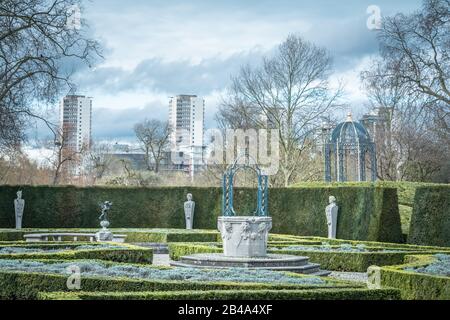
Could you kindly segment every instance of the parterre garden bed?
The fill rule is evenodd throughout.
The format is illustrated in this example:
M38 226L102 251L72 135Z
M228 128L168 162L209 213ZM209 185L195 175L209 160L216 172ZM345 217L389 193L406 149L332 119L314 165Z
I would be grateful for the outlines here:
M4 259L12 260L13 259L51 259L62 260L85 259L99 259L118 262L140 263L151 264L153 256L153 250L150 248L144 248L128 244L108 243L87 243L79 242L35 243L13 242L0 242L0 262Z
M308 256L311 262L320 264L322 269L333 271L360 272L366 272L368 268L373 265L381 266L401 264L403 263L405 256L415 254L425 254L450 253L450 248L443 247L425 247L414 245L407 245L358 241L330 240L323 238L312 237L307 238L288 236L281 236L275 241L269 241L268 253L279 253L302 256ZM181 256L199 253L218 253L222 252L221 243L169 243L169 252L172 260L179 260Z
M212 230L194 230L172 229L157 229L135 228L111 228L110 230L114 233L127 235L126 242L131 243L136 242L157 242L161 243L174 242L189 242L193 241L198 242L210 242L217 241L219 235L218 231ZM98 229L71 229L24 229L20 230L10 229L0 229L0 241L17 241L24 240L24 235L34 233L50 233L54 232L77 233L94 233L98 231ZM73 237L71 238L67 238L65 239L71 241Z
M223 299L259 297L269 299L284 298L299 299L321 299L325 297L336 299L399 299L399 291L390 289L374 290L367 290L364 285L324 278L282 272L260 271L253 271L240 269L220 270L203 270L179 268L145 266L137 264L116 263L97 260L79 260L67 261L26 259L28 260L0 260L0 298L8 299L65 298L63 293L48 295L44 292L70 292L67 288L67 279L69 275L66 270L68 266L79 266L81 273L81 290L94 298L111 299L132 296L136 298L161 299L195 299L212 298Z
M450 253L445 255L418 255L406 256L404 264L393 266L387 266L379 268L379 276L381 286L387 286L397 288L401 291L402 299L415 300L450 300Z

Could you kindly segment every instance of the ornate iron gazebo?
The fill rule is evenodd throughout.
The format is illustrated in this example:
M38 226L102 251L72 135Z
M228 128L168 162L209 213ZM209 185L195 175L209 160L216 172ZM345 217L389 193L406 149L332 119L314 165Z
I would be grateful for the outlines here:
M239 170L253 170L257 175L258 182L257 193L257 200L256 209L253 213L253 216L264 217L268 217L268 176L262 174L261 170L254 160L254 164L250 164L250 157L245 155L236 158L233 164L228 167L223 176L223 205L222 212L223 216L236 216L236 214L233 203L234 193L234 179ZM239 163L244 156L245 158L245 163Z
M340 182L351 181L367 181L366 170L370 170L370 180L375 182L377 175L377 170L376 147L364 125L358 122L354 122L350 113L349 113L346 121L337 125L325 142L324 150L325 164L325 179L327 182L336 181Z

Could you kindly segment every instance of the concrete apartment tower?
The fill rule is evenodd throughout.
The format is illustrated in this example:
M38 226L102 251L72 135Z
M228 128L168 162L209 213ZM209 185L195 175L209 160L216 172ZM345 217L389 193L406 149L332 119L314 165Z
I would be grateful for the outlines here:
M169 123L172 130L170 138L172 154L178 153L177 159L171 159L179 164L188 165L192 176L197 169L203 164L204 134L204 126L205 104L204 99L195 95L180 95L172 97L169 103Z
M65 148L69 148L73 151L80 152L83 148L88 149L90 148L91 138L92 116L92 98L78 95L68 95L63 98L60 104L60 123L63 136L64 137L63 142Z

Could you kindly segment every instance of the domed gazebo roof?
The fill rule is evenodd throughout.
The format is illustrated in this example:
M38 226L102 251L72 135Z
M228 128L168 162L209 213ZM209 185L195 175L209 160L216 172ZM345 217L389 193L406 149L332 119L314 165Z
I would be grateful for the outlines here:
M328 136L324 147L325 169L325 180L331 182L334 175L335 180L341 182L350 181L353 170L358 172L352 176L357 176L356 181L366 181L366 169L371 170L371 180L376 181L376 147L367 130L361 122L354 122L351 113L349 113L345 122L341 123L331 132L331 136ZM370 160L370 166L367 167L366 161ZM369 158L366 160L367 154Z
M362 124L358 122L354 122L350 113L348 113L346 121L341 123L333 130L331 135L330 142L334 144L355 145L365 145L372 143L372 141L368 132Z

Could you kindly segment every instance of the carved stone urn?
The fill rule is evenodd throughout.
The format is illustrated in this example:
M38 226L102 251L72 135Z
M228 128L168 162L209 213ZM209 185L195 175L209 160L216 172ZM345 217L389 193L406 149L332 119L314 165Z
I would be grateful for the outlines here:
M218 228L221 234L223 242L223 251L225 256L230 257L265 257L267 254L267 245L269 232L272 227L272 217L242 216L223 216L218 218Z

